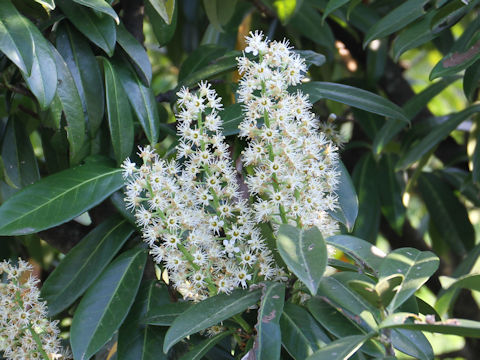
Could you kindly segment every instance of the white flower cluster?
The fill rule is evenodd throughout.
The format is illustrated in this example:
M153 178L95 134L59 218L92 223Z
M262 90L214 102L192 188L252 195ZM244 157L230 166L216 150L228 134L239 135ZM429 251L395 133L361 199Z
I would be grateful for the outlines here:
M46 303L39 300L39 291L37 287L38 280L28 275L32 270L31 266L20 259L17 267L5 261L0 263L0 277L7 281L0 283L0 350L4 351L3 356L9 359L27 360L32 359L42 359L65 358L69 355L60 355L63 353L58 335L57 321L48 321ZM29 279L24 279L27 275Z
M245 116L240 126L240 136L247 138L249 143L243 154L244 165L253 167L253 174L248 176L246 181L251 193L258 195L254 205L256 222L271 221L276 224L287 223L301 228L318 227L325 238L337 232L338 224L328 213L338 208L338 200L335 192L338 184L338 155L337 148L332 141L319 131L320 125L311 110L311 105L307 96L298 91L292 94L287 91L288 87L298 85L303 78L306 68L304 60L290 49L288 41L279 42L266 40L261 32L256 32L247 37L246 51L258 56L258 61L249 59L246 55L238 58L238 66L242 77L239 84L239 101L243 103Z
M148 146L140 150L139 155L144 163L138 168L128 159L123 163L124 175L128 180L125 200L128 208L134 209L138 225L142 227L144 240L149 244L155 261L163 264L168 271L169 279L186 299L200 300L220 292L227 293L239 286L245 287L259 279L273 279L282 272L273 266L272 256L255 225L251 210L247 202L241 199L235 171L232 166L228 147L221 132L221 120L218 113L222 106L216 93L208 83L201 83L197 92L184 88L178 93L180 112L177 117L180 140L177 149L177 159L169 162L163 160Z

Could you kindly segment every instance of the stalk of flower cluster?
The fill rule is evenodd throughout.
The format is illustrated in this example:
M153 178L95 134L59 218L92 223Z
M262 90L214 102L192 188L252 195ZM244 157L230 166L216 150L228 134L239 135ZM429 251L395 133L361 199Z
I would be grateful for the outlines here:
M57 321L48 321L46 303L39 300L39 291L37 287L38 280L31 276L27 280L22 281L26 274L31 273L33 267L20 259L17 267L5 261L0 263L0 275L7 279L7 283L0 283L0 347L4 352L3 356L9 359L41 359L48 360L52 358L68 358L67 354L63 352L58 335Z
M281 271L274 267L272 256L254 223L251 210L246 201L241 199L234 169L231 163L228 147L221 132L221 120L217 113L222 107L220 99L208 83L200 83L197 93L183 87L178 94L180 111L177 116L179 140L176 161L167 162L159 158L150 147L142 148L139 155L144 160L140 169L128 160L123 164L124 174L128 179L126 201L128 207L135 210L136 221L143 229L144 240L150 244L152 254L157 263L163 262L169 273L169 278L184 297L189 299L200 300L220 292L228 293L237 286L246 287L258 278L273 280Z
M318 227L325 238L338 231L338 224L328 213L338 208L338 200L335 192L338 184L338 153L335 144L320 131L320 124L311 111L311 106L307 96L300 91L291 94L287 89L300 83L306 70L305 61L290 49L288 41L267 41L260 32L255 32L246 38L247 44L245 51L258 56L258 60L250 60L246 55L238 58L238 67L242 77L239 83L238 98L244 105L244 119L240 125L240 135L250 141L243 153L242 159L245 166L253 168L253 174L248 176L246 182L251 193L257 196L254 206L256 214L256 221L290 224L301 228Z

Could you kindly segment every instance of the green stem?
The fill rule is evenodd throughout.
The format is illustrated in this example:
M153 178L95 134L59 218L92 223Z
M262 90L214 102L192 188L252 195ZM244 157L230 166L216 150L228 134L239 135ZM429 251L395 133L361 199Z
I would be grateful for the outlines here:
M49 358L44 349L40 338L38 334L36 332L31 325L28 325L28 328L36 344L37 344L38 350L41 353L44 360L49 360Z
M238 315L234 315L233 318L242 328L242 329L248 333L252 333L252 329L250 325L242 318L241 314L236 314Z

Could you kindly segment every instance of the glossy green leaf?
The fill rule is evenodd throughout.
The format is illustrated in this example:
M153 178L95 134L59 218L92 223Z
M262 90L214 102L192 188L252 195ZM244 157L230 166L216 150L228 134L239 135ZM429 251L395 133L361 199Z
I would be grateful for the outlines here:
M119 329L118 336L117 359L120 360L130 360L128 359L143 360L155 359L162 360L167 360L167 355L163 354L163 340L166 332L165 328L158 327L154 326L144 325L141 321L144 316L153 306L157 306L161 304L168 303L169 297L167 287L153 280L152 281L144 282L141 285L134 303L127 317Z
M402 108L409 119L414 119L417 114L424 108L425 108L430 101L453 82L459 78L456 77L448 77L436 82L411 98ZM387 143L391 141L401 130L407 126L406 122L396 119L387 119L387 120L379 131L375 136L372 147L375 154L380 154Z
M458 278L454 278L443 276L440 277L440 281L443 287L446 291L455 289L459 288L463 288L471 290L480 291L480 274L468 274Z
M439 230L442 237L450 246L452 250L460 254L464 254L474 246L475 240L475 231L469 219L467 211L463 205L444 181L436 175L431 173L422 173L418 179L419 190L426 205L434 225Z
M200 81L209 79L213 77L235 69L237 65L237 61L236 58L242 54L238 51L232 51L227 53L223 56L216 59L217 60L210 61L208 66L202 68L192 73L187 76L181 81L177 87L178 88L181 86L193 86L197 85Z
M339 207L337 211L330 213L331 216L346 226L349 231L353 229L358 213L358 200L354 185L348 171L342 162L340 161L337 169L340 173L339 180L339 184L336 193L338 197Z
M147 256L145 250L134 248L124 253L108 266L92 285L82 299L75 312L72 322L70 336L70 341L74 358L80 360L89 359L113 336L124 320L135 299L140 283Z
M261 290L249 291L238 289L233 291L230 295L222 294L209 298L201 302L195 304L176 318L169 329L166 335L164 345L164 352L167 352L172 346L185 337L205 329L231 317L243 311L249 307L257 303L261 296Z
M90 232L70 251L66 255L49 276L43 285L41 291L42 299L47 301L50 316L57 314L68 307L85 292L88 288L97 278L113 258L133 232L133 227L125 220L117 216L107 220L95 228Z
M307 303L308 308L314 317L326 330L337 338L342 338L353 335L360 335L364 336L367 332L367 330L359 324L358 318L354 319L354 315L350 314L350 318L347 318L347 313L342 310L342 313L330 305L329 305L318 297L315 297L310 299ZM384 354L382 346L377 343L372 341L368 341L362 346L361 351L372 356L380 356Z
M381 207L382 212L392 228L398 233L401 233L405 219L406 211L402 201L403 192L397 177L394 167L395 165L393 156L389 154L385 154L380 161L378 171L379 180L378 181L380 193Z
M144 3L145 7L145 12L149 19L152 26L153 32L161 47L165 45L170 41L174 34L176 28L177 22L178 5L178 1L172 0L167 0L167 4L171 4L173 10L170 21L166 22L150 3L151 2L155 2L156 0L149 0ZM159 1L163 1L163 0L157 0Z
M403 281L404 277L400 274L394 274L387 277L382 277L377 284L372 284L372 283L360 280L353 280L348 282L349 287L355 291L371 304L378 308L384 308L388 305L395 295L397 286Z
M470 102L474 102L477 96L477 90L480 80L480 59L475 62L466 69L465 74L463 78L463 88L465 95Z
M141 78L145 85L149 86L151 82L152 78L152 68L146 51L142 45L126 30L123 24L120 24L117 28L117 41L121 48L124 50L135 69L137 75Z
M311 50L294 50L295 53L300 55L305 61L305 62L308 68L312 65L318 66L322 66L326 61L326 57L323 55Z
M424 7L430 0L409 0L404 2L386 15L378 22L365 34L364 47L365 47L374 39L385 37L403 28L420 17L425 14Z
M182 64L178 77L178 80L181 81L187 77L195 72L200 70L206 67L217 59L223 56L226 52L226 48L217 45L209 44L207 45L202 45L193 51Z
M393 59L397 62L401 55L410 49L418 47L434 39L438 34L431 31L430 25L433 18L435 14L434 12L428 12L426 16L412 24L411 24L404 30L397 35L394 40L392 46Z
M104 91L101 72L97 61L88 43L81 34L66 22L62 22L58 27L56 33L56 46L58 51L66 62L75 82L77 88L82 102L83 111L84 115L87 119L87 125L91 138L97 133L104 115Z
M223 1L225 0L204 0L203 2L205 11L210 23L214 26L217 31L223 32L223 26L227 24L233 15L235 10L235 7L237 0Z
M478 122L477 121L477 126L476 143L474 151L471 160L473 165L472 174L472 181L475 183L479 184L480 182L480 126Z
M318 287L326 268L327 260L327 250L325 242L320 231L315 226L308 230L299 229L290 225L281 225L278 232L277 239L277 247L280 254L290 270L307 286L312 295L316 295Z
M88 7L94 10L107 15L114 19L117 24L119 24L120 20L117 14L107 1L103 0L73 0L74 2L83 6Z
M0 206L0 236L23 235L38 232L56 226L72 219L98 204L115 191L123 186L123 180L120 169L97 163L89 163L60 172L46 177L17 193Z
M174 303L162 304L158 306L152 306L147 313L142 323L160 326L170 326L176 318L190 308L192 304L189 302L178 302Z
M322 21L324 21L328 16L329 15L336 10L349 2L351 0L329 0L326 7L322 17Z
M105 83L107 106L107 115L112 143L116 159L118 164L122 163L131 154L134 144L134 133L132 112L129 103L124 100L127 96L121 84L118 76L115 70L111 64L107 59L104 59L104 64Z
M256 332L256 336L253 347L253 351L256 360L275 360L280 357L281 345L280 319L282 315L285 295L285 285L277 282L263 284L260 307L258 311L257 322L255 326Z
M443 77L455 74L465 69L473 64L480 59L480 40L468 48L461 51L456 51L452 53L447 54L443 59L438 62L432 70L429 77L431 81L432 80L439 77Z
M305 308L295 304L286 302L280 321L282 340L282 345L295 360L302 360L304 359L331 341L316 321L312 317Z
M358 315L359 319L358 321L363 320L364 324L362 324L364 329L369 331L376 328L375 318L379 317L379 311L361 296L349 287L348 283L353 280L360 280L368 282L372 282L366 275L355 273L345 272L341 272L330 276L324 277L320 283L318 292L318 296L323 296L327 298L339 307L348 311L352 314Z
M300 88L304 93L308 94L311 102L314 103L321 99L327 99L335 101L370 112L389 117L409 122L409 120L402 109L385 98L365 90L342 84L316 81L312 81L301 85Z
M22 71L22 75L28 87L37 99L41 109L46 109L52 101L55 95L57 86L57 71L54 58L50 48L50 43L46 40L38 29L28 21L29 30L24 30L30 32L31 40L34 43L32 68L30 73L26 73Z
M32 145L28 138L28 135L20 119L12 117L8 121L4 131L0 154L3 165L3 174L11 183L10 185L18 190L34 183L39 180L40 176L37 162Z
M151 88L145 86L136 75L129 65L122 59L116 57L112 59L113 67L118 76L136 116L140 122L148 139L151 144L157 143L159 135L159 116L155 97Z
M55 48L51 45L51 49L55 59L59 82L57 88L57 93L63 108L63 110L67 124L66 130L69 143L69 149L70 163L76 165L81 159L79 155L84 145L86 128L85 130L85 121L81 99L73 77L65 61Z
M13 5L10 0L4 0L0 5L0 51L4 53L18 68L28 75L32 74L31 73L34 60L34 45L32 33L36 29L29 20L22 16Z
M472 174L468 171L460 169L456 167L446 167L440 171L440 174L454 189L459 191L462 195L476 206L480 208L480 197L478 196L479 190L478 186L472 182Z
M215 346L215 345L226 337L231 335L233 333L233 329L229 331L224 331L216 335L205 340L194 346L194 348L180 358L180 360L201 360L208 351Z
M70 0L57 0L57 4L63 12L78 30L96 45L105 51L110 56L112 56L114 51L116 40L116 28L114 20L109 16L100 16L90 9L84 6L79 5Z
M359 206L358 214L353 232L353 235L373 243L375 242L378 232L380 220L380 203L379 199L378 186L376 182L377 176L377 165L371 153L366 153L357 163L353 172L353 181L357 190Z
M379 328L383 329L390 328L394 328L398 329L400 328L413 330L439 333L457 335L467 337L471 337L480 338L480 322L464 319L454 319L454 318L443 321L428 322L420 319L417 314L405 313L396 313L389 316L379 324ZM415 319L415 321L406 321L409 319Z
M289 21L289 25L294 28L304 36L317 44L326 48L332 55L335 49L334 44L335 40L330 26L326 23L322 23L322 17L309 1L303 1L302 5Z
M461 111L448 116L447 120L446 120L439 125L434 127L428 134L417 143L410 147L397 164L397 169L405 169L430 151L435 146L442 141L465 120L474 114L480 111L480 105L474 105Z
M350 358L362 345L374 335L374 333L366 335L354 335L345 337L334 341L312 355L307 358L307 360L322 360L326 359L333 360L346 360Z
M435 13L430 25L432 32L439 32L456 24L462 16L471 10L473 6L475 6L478 0L470 0L467 5L461 0L452 0L454 1L443 2L443 6L438 9Z
M415 331L404 329L391 329L391 337L393 346L397 349L406 354L411 356L416 359L421 360L434 360L434 352L430 343L423 333L419 331Z
M347 235L335 235L327 238L327 244L335 247L339 249L355 260L355 262L363 267L366 266L374 271L378 271L386 255L384 252L370 243L362 239Z
M154 8L157 13L163 20L166 24L171 24L175 7L175 0L148 0L148 3Z
M405 278L400 285L394 298L388 307L391 312L404 303L410 297L422 286L437 269L439 265L439 259L432 252L424 251L423 252L413 248L401 248L393 251L387 255L380 268L380 278L384 278L389 277L395 274L402 274Z
M244 114L241 103L236 103L225 107L219 114L222 120L223 131L222 132L224 136L236 135L240 132L238 127L244 119Z

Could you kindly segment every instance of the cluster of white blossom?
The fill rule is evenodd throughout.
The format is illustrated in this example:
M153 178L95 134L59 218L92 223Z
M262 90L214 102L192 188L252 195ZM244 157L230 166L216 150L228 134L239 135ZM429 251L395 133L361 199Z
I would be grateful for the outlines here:
M287 89L300 83L303 79L306 68L304 60L290 49L288 41L269 41L258 31L248 37L245 51L258 55L257 60L252 60L245 56L238 58L238 67L242 77L239 83L239 101L244 104L244 119L240 126L240 136L247 138L249 142L248 146L243 152L243 165L253 167L253 174L248 176L246 182L251 193L258 196L254 205L256 222L269 221L277 224L286 223L303 228L317 226L325 238L337 232L338 223L328 214L339 206L336 191L339 176L338 169L338 154L336 145L319 130L320 124L311 111L311 105L307 96L298 91L292 94Z
M39 291L37 287L38 280L29 275L32 270L31 266L20 259L17 267L5 261L0 263L0 276L5 282L0 282L0 350L4 350L3 356L9 359L23 360L38 359L68 358L68 355L63 352L58 335L57 321L48 321L46 303L39 300Z
M138 225L142 227L144 240L148 243L155 261L163 264L168 271L169 279L186 299L200 300L220 292L227 293L239 286L245 287L259 279L275 279L282 271L273 266L272 256L255 224L251 209L246 201L241 198L235 170L232 166L229 151L221 131L221 120L217 113L222 107L220 99L208 83L199 83L199 91L193 92L183 87L178 94L180 111L177 116L179 140L177 148L177 160L163 161L148 145L138 153L144 164L138 167L128 159L123 163L124 175L128 180L125 200L128 208L134 209Z

